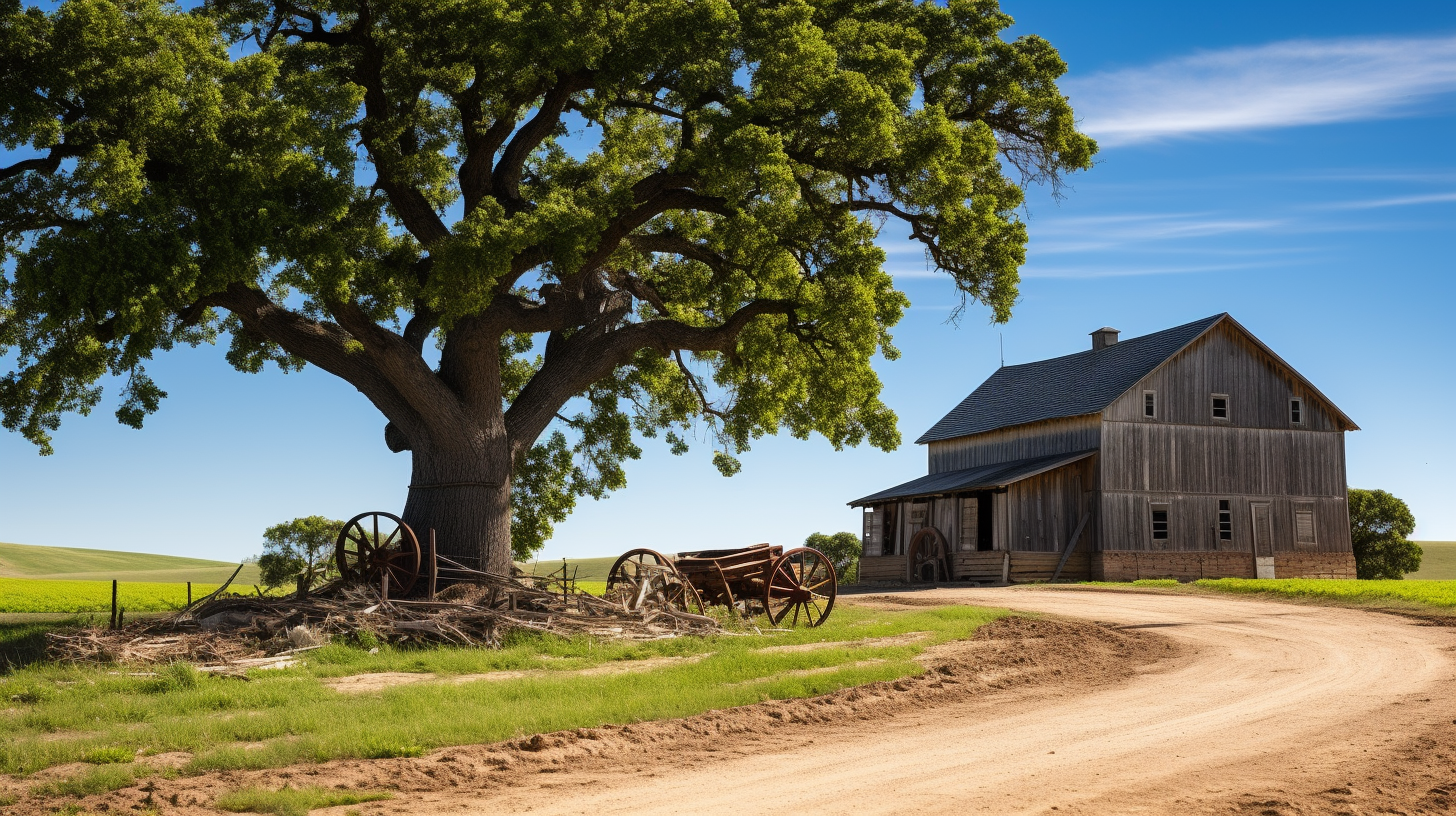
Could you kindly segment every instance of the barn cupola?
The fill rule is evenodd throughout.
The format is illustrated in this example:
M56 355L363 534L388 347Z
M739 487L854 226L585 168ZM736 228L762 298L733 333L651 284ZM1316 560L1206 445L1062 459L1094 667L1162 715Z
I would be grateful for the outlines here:
M1103 327L1091 333L1092 341L1092 349L1095 351L1108 347L1117 343L1120 331L1109 327Z

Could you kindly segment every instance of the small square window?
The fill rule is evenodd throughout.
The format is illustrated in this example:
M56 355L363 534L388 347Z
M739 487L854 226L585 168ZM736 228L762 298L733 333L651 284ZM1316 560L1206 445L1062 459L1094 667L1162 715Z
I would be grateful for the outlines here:
M1218 500L1218 537L1220 541L1232 541L1232 514L1229 500Z
M1152 539L1156 541L1169 540L1169 507L1165 504L1156 504L1151 506Z
M1143 413L1145 417L1151 418L1155 418L1157 414L1156 409L1156 391L1143 391Z
M1228 395L1216 394L1212 396L1212 417L1217 420L1227 420L1229 417L1229 402Z
M1303 424L1302 400L1298 398L1294 398L1290 400L1290 420L1292 424L1297 425Z

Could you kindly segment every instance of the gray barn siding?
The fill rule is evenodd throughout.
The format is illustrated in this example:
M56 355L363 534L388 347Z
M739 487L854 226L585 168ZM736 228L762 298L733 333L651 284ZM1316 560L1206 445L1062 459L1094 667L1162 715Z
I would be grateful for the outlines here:
M1231 551L1252 553L1251 502L1262 501L1270 502L1273 527L1273 547L1276 552L1347 552L1351 550L1346 501L1341 497L1302 497L1255 495L1193 495L1168 492L1136 493L1104 492L1101 497L1101 537L1105 550L1170 551ZM1316 539L1315 545L1296 544L1294 513L1296 504L1310 504L1314 508ZM1166 503L1170 509L1170 536L1165 542L1151 539L1151 504ZM1217 538L1217 502L1221 499L1229 500L1232 514L1232 541L1222 541Z
M1103 428L1103 446L1099 456L1103 490L1216 494L1345 497L1343 433L1322 433L1294 430L1171 425L1129 422L1107 422Z
M1056 454L1090 450L1098 447L1101 422L1100 415L1092 414L1086 416L1052 420L1013 427L967 437L928 443L929 473L933 474Z
M1011 508L1007 534L1011 550L1021 552L1061 552L1082 514L1088 507L1094 484L1096 456L1053 471L1009 485L1005 503ZM1084 532L1084 549L1088 540L1094 537Z
M1325 400L1307 388L1256 345L1225 323L1217 326L1148 375L1106 409L1103 416L1109 421L1259 428L1294 428L1310 431L1342 431ZM1211 398L1214 393L1228 395L1230 408L1227 421L1212 418ZM1289 399L1302 398L1305 416L1301 427L1290 424ZM1157 417L1149 420L1143 416L1143 391L1157 392Z

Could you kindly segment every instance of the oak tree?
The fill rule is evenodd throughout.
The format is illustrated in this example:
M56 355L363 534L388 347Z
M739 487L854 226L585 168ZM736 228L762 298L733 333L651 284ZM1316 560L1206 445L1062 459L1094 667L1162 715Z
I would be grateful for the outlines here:
M821 433L833 446L899 444L871 360L896 357L889 332L908 303L885 270L876 236L909 237L962 294L999 322L1010 317L1028 234L1018 215L1025 187L1089 167L1095 149L1055 84L1066 68L1053 46L1037 36L1002 37L1011 21L992 0L408 0L212 0L192 10L156 0L70 0L48 10L0 3L0 263L0 354L12 363L0 387L2 423L48 451L61 415L96 407L104 382L119 384L119 421L137 427L166 394L146 373L146 361L178 344L227 342L226 361L243 372L313 365L352 384L385 416L384 443L413 457L405 520L437 531L441 551L496 570L539 545L578 498L620 488L639 439L660 437L675 454L705 440L725 474L756 436Z
M1423 554L1422 547L1408 539L1417 526L1414 516L1404 501L1383 490L1349 488L1348 499L1352 545L1359 579L1403 579L1406 573L1419 571Z

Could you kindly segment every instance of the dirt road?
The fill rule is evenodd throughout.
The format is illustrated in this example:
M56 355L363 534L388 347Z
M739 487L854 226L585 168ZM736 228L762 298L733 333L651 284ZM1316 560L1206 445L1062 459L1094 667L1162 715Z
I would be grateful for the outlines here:
M473 812L528 812L536 814L753 813L1178 813L1200 811L1267 813L1367 812L1396 804L1403 812L1444 812L1456 795L1455 746L1430 743L1429 755L1405 762L1416 734L1450 734L1456 706L1456 629L1418 625L1402 618L1360 611L1249 600L1078 590L1010 588L942 590L892 596L897 602L958 602L1050 613L1145 628L1187 645L1179 659L1157 664L1130 682L1089 692L1059 692L1056 684L904 714L871 725L861 722L815 731L812 746L785 735L777 749L699 761L656 775L565 770L550 777L551 794L515 787L474 793L467 799ZM459 812L463 798L458 794L391 807L405 813Z

